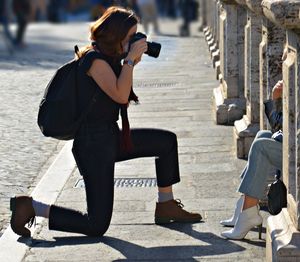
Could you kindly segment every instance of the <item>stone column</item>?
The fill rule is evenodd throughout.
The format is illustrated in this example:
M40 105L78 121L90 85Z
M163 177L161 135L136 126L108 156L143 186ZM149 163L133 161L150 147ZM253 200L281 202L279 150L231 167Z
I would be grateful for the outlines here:
M218 1L215 1L215 6L214 11L215 9L214 16L214 26L212 32L212 39L209 41L208 42L209 50L211 55L218 50L219 46L219 14L221 9L221 5L220 0L216 0Z
M208 26L208 22L209 12L208 7L207 0L200 0L200 16L201 22L199 30L203 30Z
M300 141L300 93L299 89L300 85L300 70L299 66L300 56L300 19L299 15L300 5L300 1L277 0L279 1L265 0L262 3L264 13L267 18L286 30L286 41L288 49L288 55L283 64L283 80L284 84L283 91L283 131L284 135L283 146L283 179L288 191L288 207L282 210L282 212L276 216L269 217L267 221L267 231L266 238L267 242L266 249L266 253L267 261L300 261Z
M214 41L215 21L216 5L217 0L212 0L208 2L209 7L209 11L210 15L208 22L208 26L204 31L205 37L208 44L209 45L214 42L210 42L213 41Z
M264 106L263 102L267 99L271 98L272 89L277 82L282 79L282 60L283 48L285 40L285 30L277 26L266 18L263 18L262 33L262 42L260 43L259 52L260 79L260 129L270 129L266 116L264 112Z
M245 93L244 93L246 100L246 113L241 120L235 121L234 126L234 133L236 152L238 158L247 158L249 150L255 136L259 129L260 114L259 105L259 95L260 91L259 84L259 46L261 39L262 17L261 18L262 11L260 3L262 1L246 0L248 9L247 12L247 23L245 27L245 51L244 55L245 63Z
M212 25L212 18L214 10L213 4L212 6L213 1L209 0L202 0L206 2L207 12L207 25L203 30L205 37L206 37L211 33Z
M209 49L212 59L213 63L213 67L216 68L216 76L217 80L222 78L220 71L219 52L219 14L221 9L221 5L220 0L211 0L209 5L212 11L211 13L210 11L211 17L211 21L210 19L211 26L207 27L204 31L204 32Z
M241 65L239 57L244 55L241 48L236 48L243 46L243 38L239 33L241 32L240 28L245 25L246 21L245 9L239 7L235 1L231 0L221 0L222 6L220 14L219 35L220 59L220 70L222 77L220 86L214 89L214 101L215 119L217 124L233 124L235 120L239 119L243 116L245 108L245 100L242 92L243 86L239 81L240 73L239 69Z

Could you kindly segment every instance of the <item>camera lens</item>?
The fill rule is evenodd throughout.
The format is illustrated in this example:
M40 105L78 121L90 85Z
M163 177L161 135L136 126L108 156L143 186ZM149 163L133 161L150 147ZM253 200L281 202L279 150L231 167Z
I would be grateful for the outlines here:
M159 56L161 48L161 44L154 42L147 42L148 50L144 53L152 57L157 58Z
M161 44L154 42L147 42L148 50L144 53L152 57L157 58L159 56L161 48ZM143 38L144 38L148 37L144 34L140 32L138 32L132 37L130 41L130 45L135 42Z

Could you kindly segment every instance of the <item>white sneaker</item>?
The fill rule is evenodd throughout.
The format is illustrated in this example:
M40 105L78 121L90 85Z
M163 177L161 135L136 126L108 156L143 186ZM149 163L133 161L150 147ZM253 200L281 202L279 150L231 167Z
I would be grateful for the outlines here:
M239 215L241 212L244 201L244 195L241 195L236 204L236 205L233 216L230 218L225 220L221 220L220 223L221 225L226 226L232 226L232 228L235 224L237 220Z
M263 220L259 213L259 209L257 205L253 206L253 207L243 210L240 214L233 229L221 233L222 236L226 238L233 239L243 239L250 230L252 228L256 226L259 226L259 237L261 240L261 234L262 224Z

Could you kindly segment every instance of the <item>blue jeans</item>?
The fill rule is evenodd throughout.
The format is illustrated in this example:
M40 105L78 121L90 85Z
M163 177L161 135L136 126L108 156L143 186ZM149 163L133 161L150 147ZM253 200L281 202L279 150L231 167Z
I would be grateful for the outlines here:
M241 175L241 183L237 191L251 197L258 199L262 199L265 197L264 192L267 185L267 180L268 176L273 170L277 169L282 170L282 143L278 142L271 138L272 134L270 131L263 130L258 132L251 146L250 150L247 164L243 171Z

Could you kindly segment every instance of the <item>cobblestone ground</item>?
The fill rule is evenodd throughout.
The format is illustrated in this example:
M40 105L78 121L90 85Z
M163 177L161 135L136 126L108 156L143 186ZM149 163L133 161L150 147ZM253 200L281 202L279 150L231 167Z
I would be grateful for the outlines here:
M75 44L83 45L87 36L87 32L82 28L88 29L88 26L77 27L77 24L63 25L39 24L33 24L29 26L26 37L28 46L23 50L17 50L13 55L9 55L6 50L2 39L0 37L0 154L0 235L2 234L9 220L9 198L15 194L29 193L36 184L41 176L45 171L61 147L63 143L53 139L44 138L38 128L36 121L39 103L43 94L46 85L57 67L73 57L72 49Z

